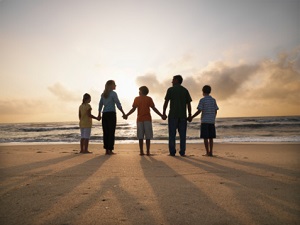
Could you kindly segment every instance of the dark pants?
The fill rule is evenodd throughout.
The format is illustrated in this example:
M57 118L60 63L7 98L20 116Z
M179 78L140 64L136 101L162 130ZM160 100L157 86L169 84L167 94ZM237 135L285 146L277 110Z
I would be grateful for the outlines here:
M186 145L186 141L187 123L187 119L185 118L168 118L168 122L169 138L169 151L171 155L175 155L176 153L176 131L178 130L180 138L180 152L179 150L180 155L185 155Z
M103 137L104 149L109 150L114 150L115 135L116 123L116 112L104 112L102 116L102 121Z

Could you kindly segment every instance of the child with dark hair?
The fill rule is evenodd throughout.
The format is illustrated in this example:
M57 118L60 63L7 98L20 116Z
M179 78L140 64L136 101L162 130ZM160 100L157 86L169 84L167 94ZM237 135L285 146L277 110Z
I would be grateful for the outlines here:
M147 154L149 157L150 153L150 140L154 138L153 137L152 120L150 112L150 108L165 120L166 118L157 110L151 97L147 96L148 92L149 94L149 89L145 86L143 86L139 88L139 96L135 98L133 103L132 108L124 117L124 119L127 119L129 115L133 113L136 109L137 108L138 109L137 122L137 138L139 139L140 155L144 155L143 146L143 140L145 136L146 142Z
M92 124L92 119L97 119L97 117L93 116L91 113L92 108L91 107L89 103L91 102L91 96L87 93L86 92L83 96L82 104L80 105L79 110L79 125L81 134L80 147L80 153L92 153L88 151L89 139L90 139Z
M215 120L216 118L218 107L216 101L213 97L210 96L211 91L211 87L209 85L205 85L202 90L203 94L204 97L200 99L199 103L197 108L198 110L194 115L189 118L190 123L191 122L193 118L200 114L202 111L201 118L201 131L200 138L203 138L207 156L213 156L213 138L216 138Z

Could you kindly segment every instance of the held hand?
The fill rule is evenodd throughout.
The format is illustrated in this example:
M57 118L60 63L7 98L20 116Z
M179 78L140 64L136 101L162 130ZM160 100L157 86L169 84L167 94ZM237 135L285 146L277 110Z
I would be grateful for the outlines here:
M192 122L193 118L194 117L190 116L186 119L190 122Z
M167 118L167 116L166 115L162 115L161 119L162 118L164 120L168 119Z
M123 119L127 120L128 118L128 116L124 114L122 117L123 117Z
M100 116L98 116L97 119L99 121L103 118Z

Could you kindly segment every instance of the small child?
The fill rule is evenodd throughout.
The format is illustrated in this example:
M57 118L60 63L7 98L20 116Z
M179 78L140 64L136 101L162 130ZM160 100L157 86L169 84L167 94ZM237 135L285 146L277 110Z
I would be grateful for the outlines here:
M91 96L87 93L83 95L83 98L82 103L79 108L79 125L81 134L80 147L80 153L92 153L88 151L88 146L91 133L92 123L92 118L94 119L98 119L98 118L92 115L91 112L92 109L89 103L91 102Z
M205 85L202 90L203 91L203 95L204 97L200 99L199 103L197 108L198 110L194 115L189 118L190 123L191 122L193 118L200 114L202 111L201 120L201 131L200 138L203 138L206 151L206 156L213 156L213 138L216 138L215 120L217 113L218 107L216 101L213 97L210 96L211 91L211 87L209 85Z
M122 118L127 119L129 115L133 113L136 109L137 108L138 109L137 122L137 138L139 139L140 155L144 155L143 146L143 141L145 135L146 142L147 154L149 157L150 153L150 141L153 137L152 120L150 112L150 108L165 120L166 116L163 115L157 110L151 97L147 96L148 92L149 94L149 89L145 86L143 86L139 88L139 96L135 98L132 107L132 109Z

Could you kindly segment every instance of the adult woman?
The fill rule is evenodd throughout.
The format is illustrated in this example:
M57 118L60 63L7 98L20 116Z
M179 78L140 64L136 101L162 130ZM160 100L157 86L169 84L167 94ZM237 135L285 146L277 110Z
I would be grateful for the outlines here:
M120 102L118 98L117 94L114 90L116 89L116 85L114 80L110 80L106 82L104 91L103 92L100 99L98 111L98 119L101 120L102 118L103 139L104 149L106 149L106 154L110 155L113 154L115 138L116 120L117 122L116 115L116 109L115 105L122 113L124 117L125 115ZM101 113L103 107L102 117L101 118Z

